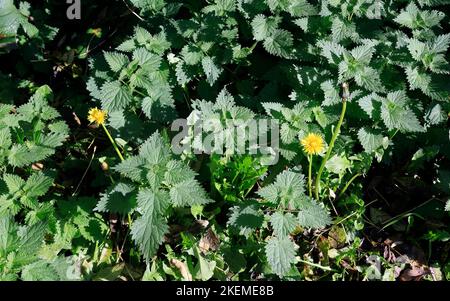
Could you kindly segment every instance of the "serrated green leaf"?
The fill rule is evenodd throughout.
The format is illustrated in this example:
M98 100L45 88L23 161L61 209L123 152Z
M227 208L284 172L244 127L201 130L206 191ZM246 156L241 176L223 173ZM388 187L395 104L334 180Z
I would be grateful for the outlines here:
M295 256L296 252L294 243L290 239L286 237L281 238L273 237L268 242L265 248L266 257L272 269L272 271L280 277L283 277L290 270L293 263L295 263Z
M217 80L222 72L222 69L217 66L214 62L212 58L208 56L207 56L202 59L202 67L207 79L207 82L212 86Z
M45 195L53 183L53 179L52 178L47 176L40 172L32 174L27 180L26 183L23 188L24 192L25 193L27 197L39 197Z
M128 88L123 86L119 81L115 81L111 82L107 82L102 86L100 94L100 98L102 105L102 109L109 112L123 109L132 102L132 96Z
M264 221L264 217L261 211L257 205L253 204L249 205L234 206L230 210L230 217L227 223L229 226L239 231L239 234L247 237L257 229L261 227Z
M148 262L155 254L163 240L164 235L168 232L168 226L164 216L162 213L167 205L167 199L162 198L159 193L154 193L149 190L142 190L138 196L138 204L143 210L143 215L134 221L131 228L131 234L133 239L139 247L142 254Z
M115 52L104 52L104 57L110 68L113 72L117 72L119 71L129 63L129 60L127 56L121 53Z
M263 45L266 51L270 54L286 58L290 56L291 49L293 45L293 35L289 31L282 29L278 29L273 32L273 34L268 37L264 40Z
M325 227L331 223L331 219L328 211L314 200L310 199L302 202L299 208L299 212L297 217L299 224L303 227L309 228L320 229Z
M377 131L375 131L367 127L363 127L365 128L361 128L358 132L358 138L366 153L371 153L375 151L383 145L383 135L379 134L381 133Z
M284 213L279 212L275 212L275 213L271 215L270 220L274 233L277 237L282 238L288 236L296 227L298 223L297 218L296 220L295 216L290 213L282 214Z

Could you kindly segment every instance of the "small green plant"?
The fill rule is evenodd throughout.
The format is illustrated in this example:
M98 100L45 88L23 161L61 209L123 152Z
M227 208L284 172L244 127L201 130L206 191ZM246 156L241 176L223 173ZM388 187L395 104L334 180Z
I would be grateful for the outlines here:
M81 277L81 272L76 270L73 259L62 257L58 257L50 261L38 258L39 250L44 246L44 237L47 227L45 223L41 222L37 223L32 226L19 226L9 215L2 215L0 218L0 241L2 242L0 246L0 279L3 281L11 281L19 278L26 281L31 281L44 280L48 281L65 280L79 280Z
M131 221L131 235L145 259L149 261L155 256L158 249L169 229L168 220L171 211L176 208L203 205L211 202L203 188L195 179L195 173L185 164L173 157L168 146L159 133L155 133L139 147L138 154L127 158L112 169L124 178L116 183L103 195L96 208L100 212L109 212L123 214L134 214L137 220Z

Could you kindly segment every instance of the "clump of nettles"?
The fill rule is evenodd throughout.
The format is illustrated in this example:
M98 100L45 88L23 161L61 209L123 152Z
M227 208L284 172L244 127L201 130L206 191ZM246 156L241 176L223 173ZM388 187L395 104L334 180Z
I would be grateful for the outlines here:
M61 146L68 136L69 128L55 109L50 106L53 96L51 89L47 86L41 86L34 94L27 103L17 108L11 105L0 104L0 170L2 174L0 184L0 214L8 214L15 215L19 213L24 213L26 223L31 224L46 220L53 226L56 222L54 215L53 202L40 202L40 198L46 195L53 183L53 178L39 169L44 166L42 162L55 153L57 147ZM26 178L13 173L18 170L30 170L31 174Z
M307 228L320 229L325 227L331 223L331 218L327 209L305 194L305 180L303 175L297 170L288 170L279 174L276 178L274 183L260 189L257 193L261 198L259 201L246 201L239 205L232 208L228 224L230 228L235 230L240 234L248 237L258 229L266 229L270 231L271 237L265 245L265 254L273 272L281 277L289 273L297 261L296 256L296 246L291 237L300 227ZM270 223L264 223L265 220Z
M196 173L184 163L173 156L169 147L157 131L141 145L137 154L128 158L112 169L117 172L123 177L117 182L103 195L96 208L99 212L108 212L124 214L134 214L139 217L131 224L131 235L145 259L149 260L154 256L168 231L169 212L171 207L189 207L207 204L211 201L204 190L195 178Z
M62 120L60 115L57 110L50 106L50 103L53 99L53 94L51 90L48 86L41 86L30 99L29 102L17 108L11 105L4 104L0 104L0 161L3 168L7 165L15 167L22 167L45 159L54 154L57 147L61 146L68 136L69 129L66 123Z

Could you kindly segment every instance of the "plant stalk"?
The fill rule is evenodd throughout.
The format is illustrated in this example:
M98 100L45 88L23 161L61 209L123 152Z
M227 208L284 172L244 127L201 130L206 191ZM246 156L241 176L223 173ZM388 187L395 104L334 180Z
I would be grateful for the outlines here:
M354 175L346 184L342 190L339 194L337 198L338 199L340 199L343 195L354 180L360 176L362 175L358 173Z
M309 161L308 178L308 185L309 197L312 197L312 166L313 156L311 155L308 156Z
M335 131L334 131L326 154L321 164L316 178L315 191L315 197L317 201L319 201L320 185L321 176L332 151L336 140L339 135L342 124L345 116L347 104L347 100L349 96L348 88L348 84L344 83L343 86L344 91L342 101L343 104L341 113L340 118L336 127Z
M104 130L112 144L121 161L124 161L124 159L116 143L107 129L103 123L102 126Z

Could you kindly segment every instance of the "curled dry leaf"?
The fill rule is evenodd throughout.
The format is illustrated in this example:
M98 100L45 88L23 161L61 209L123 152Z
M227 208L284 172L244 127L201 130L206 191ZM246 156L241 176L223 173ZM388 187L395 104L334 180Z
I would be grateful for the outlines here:
M185 281L193 281L192 276L188 269L187 264L177 259L172 259L171 258L170 263L177 268L180 272Z
M76 122L77 125L81 126L81 122L79 118L75 112L72 112L73 117L75 122Z
M211 228L210 227L202 237L199 243L199 247L202 253L206 253L210 250L212 251L216 251L219 247L220 243L219 239Z

